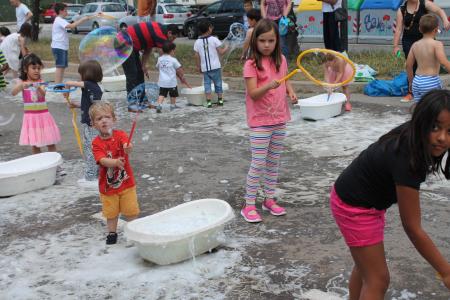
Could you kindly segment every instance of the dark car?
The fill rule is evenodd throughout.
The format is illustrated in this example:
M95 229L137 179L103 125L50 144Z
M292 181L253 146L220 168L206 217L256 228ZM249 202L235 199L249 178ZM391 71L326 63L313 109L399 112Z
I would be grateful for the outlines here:
M222 39L228 35L230 26L231 24L236 22L243 23L244 9L242 0L225 0L221 1L215 2L203 8L195 15L187 19L184 23L184 34L190 39L196 39L198 36L197 24L203 20L208 20L214 25L213 34Z

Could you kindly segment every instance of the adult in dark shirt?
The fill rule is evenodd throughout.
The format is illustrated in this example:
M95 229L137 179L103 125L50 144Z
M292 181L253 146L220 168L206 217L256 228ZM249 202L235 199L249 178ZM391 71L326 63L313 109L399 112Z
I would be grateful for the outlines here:
M393 52L395 56L400 49L399 46L400 37L402 37L402 45L405 58L407 58L412 45L415 42L422 38L422 34L419 29L419 21L422 16L430 12L434 13L440 17L446 30L450 30L450 22L448 21L446 13L440 7L428 0L408 0L397 10L396 25L396 29L393 40ZM402 100L402 102L408 102L413 100L412 93L410 90L407 95ZM413 69L415 73L417 67L416 63Z
M420 186L428 174L442 172L446 178L450 180L450 90L435 90L426 94L415 108L412 119L384 135L360 154L342 173L336 181L330 196L331 209L336 222L349 248L355 264L349 282L350 299L383 299L389 285L389 273L386 263L383 240L384 230L385 210L393 204L398 203L400 215L404 229L412 243L419 252L441 276L446 287L450 290L450 265L436 247L421 225L421 214L419 192ZM448 153L444 168L442 162L446 153Z
M148 77L148 73L147 64L153 47L162 48L163 44L168 41L173 42L179 32L178 26L174 24L166 25L162 25L156 22L141 22L127 28L126 31L131 38L133 43L133 51L130 56L122 65L126 79L126 83L127 95L137 86L145 81L144 75ZM142 93L140 101L144 100L145 93ZM142 57L140 57L140 53L142 50Z

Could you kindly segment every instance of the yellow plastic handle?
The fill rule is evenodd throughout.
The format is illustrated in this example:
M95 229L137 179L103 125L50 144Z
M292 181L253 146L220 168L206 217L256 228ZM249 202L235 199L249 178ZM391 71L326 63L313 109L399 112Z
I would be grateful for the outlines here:
M297 65L300 70L308 77L308 79L319 85L326 87L332 88L336 88L347 84L352 81L355 76L356 72L356 68L353 62L341 53L332 50L326 49L316 48L312 48L314 49L309 49L302 52L297 58ZM301 65L301 61L304 56L310 53L317 53L319 52L332 54L339 57L343 59L351 66L353 71L352 76L342 82L338 83L329 83L319 80L314 77Z
M287 75L282 78L276 81L279 83L283 83L281 82L288 80L296 74L301 71L300 69L296 69L294 70Z
M72 112L72 123L74 131L74 134L76 138L80 153L84 158L83 148L81 138L77 124L76 117L76 112L74 108L70 108L71 112ZM65 98L69 106L70 107L71 103L69 97L70 96L67 96L63 98Z

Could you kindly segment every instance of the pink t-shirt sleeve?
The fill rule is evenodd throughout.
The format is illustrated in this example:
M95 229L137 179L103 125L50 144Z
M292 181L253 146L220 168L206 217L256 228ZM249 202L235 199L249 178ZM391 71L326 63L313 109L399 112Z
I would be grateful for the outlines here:
M247 60L245 64L244 63L243 73L243 77L246 78L257 77L257 69L255 65L253 60Z

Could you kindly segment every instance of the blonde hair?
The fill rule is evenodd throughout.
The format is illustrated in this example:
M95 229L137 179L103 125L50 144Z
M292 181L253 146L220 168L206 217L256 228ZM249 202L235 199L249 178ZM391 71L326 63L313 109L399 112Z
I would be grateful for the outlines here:
M94 102L89 109L89 116L92 124L94 120L96 115L101 112L110 113L115 121L116 118L114 110L114 106L109 102L105 100L101 100L103 101L94 101Z

